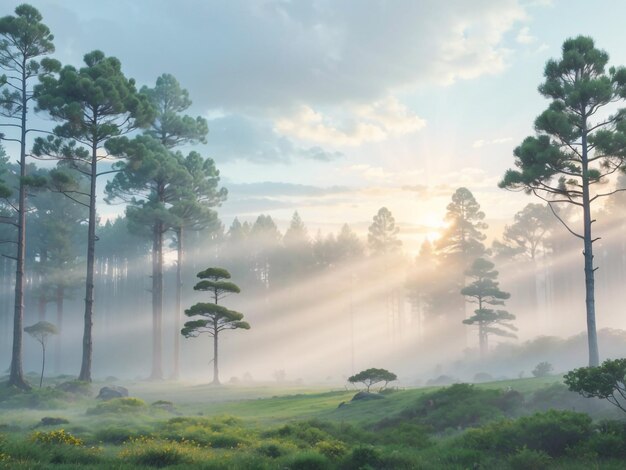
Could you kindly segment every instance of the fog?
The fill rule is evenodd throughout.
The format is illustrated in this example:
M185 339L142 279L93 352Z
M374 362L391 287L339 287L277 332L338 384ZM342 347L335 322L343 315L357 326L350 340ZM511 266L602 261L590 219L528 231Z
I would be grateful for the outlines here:
M299 243L279 238L268 239L253 230L239 241L230 230L217 237L204 232L194 232L186 254L182 302L183 310L195 303L210 301L209 293L193 291L196 273L212 265L228 268L242 292L225 297L220 303L243 314L251 330L224 331L220 337L220 369L223 382L245 384L282 382L345 386L347 377L367 367L381 367L397 372L402 386L421 385L438 380L471 381L478 372L497 378L528 376L537 363L548 360L559 373L587 362L581 245L561 227L553 225L534 261L518 256L508 258L489 251L499 273L500 288L512 295L504 307L516 316L517 338L490 337L487 357L479 357L477 328L460 322L464 319L454 309L460 305L466 319L476 307L464 301L455 279L470 283L437 254L437 243L428 263L424 254L414 256L399 249L387 254L375 254L363 237L353 236L361 250L350 253L335 250L330 258L322 253L322 246L337 238L318 234L315 240L303 231ZM139 243L119 255L105 237L106 251L98 257L94 330L94 374L96 378L145 379L149 376L152 346L151 265L149 248ZM626 355L626 335L622 308L625 262L621 223L613 226L607 212L598 253L596 294L602 358ZM75 375L80 366L83 310L82 291L80 284L64 302L62 334L50 341L51 372ZM205 383L211 379L212 338L202 334L196 338L181 338L181 381ZM175 315L175 263L166 264L164 280L163 363L165 379L172 376ZM2 261L2 367L9 367L12 302L10 261ZM25 325L41 319L37 303L40 279L28 277ZM40 345L26 336L24 346L26 371L36 371L40 366ZM49 302L43 318L56 324L55 303ZM124 229L123 219L114 223ZM438 292L442 284L450 287Z

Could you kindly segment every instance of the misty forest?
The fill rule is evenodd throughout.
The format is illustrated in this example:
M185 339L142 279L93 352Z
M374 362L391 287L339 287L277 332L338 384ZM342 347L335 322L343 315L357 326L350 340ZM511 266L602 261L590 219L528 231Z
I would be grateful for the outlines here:
M571 4L564 2L406 2L200 2L65 2L42 0L29 5L3 1L0 14L0 469L140 468L273 469L621 469L626 467L626 318L622 302L626 281L626 58L622 43L610 41L624 29L612 20L586 33L583 14L571 32L557 16ZM621 17L607 2L600 2L604 16Z

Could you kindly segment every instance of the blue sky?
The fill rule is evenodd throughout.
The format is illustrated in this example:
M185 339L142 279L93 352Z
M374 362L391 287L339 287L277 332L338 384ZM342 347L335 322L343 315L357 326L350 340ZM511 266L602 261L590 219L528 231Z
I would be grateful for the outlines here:
M504 170L513 164L512 150L532 129L533 120L548 104L536 91L547 59L558 56L563 39L580 34L590 35L611 55L611 65L626 64L623 27L626 3L617 1L491 1L477 0L423 1L325 0L293 1L111 0L32 0L56 36L57 59L78 66L84 53L96 48L121 59L125 72L142 84L152 85L160 73L173 73L195 101L191 113L209 118L209 143L196 149L215 160L231 195L220 213L227 226L235 215L250 221L259 213L269 213L284 227L294 210L298 210L312 232L334 230L345 221L363 231L379 207L385 205L394 213L409 247L414 248L426 236L435 237L453 190L464 185L475 194L494 229L502 227L525 203L534 202L530 197L501 190L495 187ZM1 14L9 14L20 1L4 0ZM119 209L102 207L101 212L108 215Z

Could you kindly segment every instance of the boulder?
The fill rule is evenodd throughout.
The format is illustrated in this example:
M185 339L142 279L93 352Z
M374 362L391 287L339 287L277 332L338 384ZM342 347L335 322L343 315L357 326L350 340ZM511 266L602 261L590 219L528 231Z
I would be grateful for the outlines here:
M43 417L40 422L37 426L55 426L64 424L68 424L69 422L67 419L58 417Z
M161 409L168 412L175 414L176 414L176 410L174 405L172 402L164 400L158 400L150 405L154 408Z
M91 396L92 394L91 384L89 382L74 380L60 383L55 388L64 392L69 393L74 395Z
M368 400L384 399L384 396L381 395L376 393L372 393L364 391L359 391L359 392L355 394L351 401Z
M129 396L129 392L127 388L120 386L110 385L101 388L99 393L96 398L106 401L115 398L124 398Z

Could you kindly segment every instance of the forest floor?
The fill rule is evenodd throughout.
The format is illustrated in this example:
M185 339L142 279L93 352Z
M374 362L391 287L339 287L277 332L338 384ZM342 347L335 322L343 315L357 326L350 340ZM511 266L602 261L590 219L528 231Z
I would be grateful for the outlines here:
M488 468L509 469L596 468L619 469L626 467L626 415L601 400L583 398L567 390L559 376L475 384L390 390L375 399L352 401L355 389L308 386L286 383L212 386L177 382L115 382L129 389L131 397L102 401L94 398L103 383L79 384L73 392L63 392L55 387L63 378L51 380L46 387L26 393L13 390L0 382L0 469L72 469L77 468L126 469L158 467L224 469L444 469ZM53 425L41 425L44 417L66 420Z

